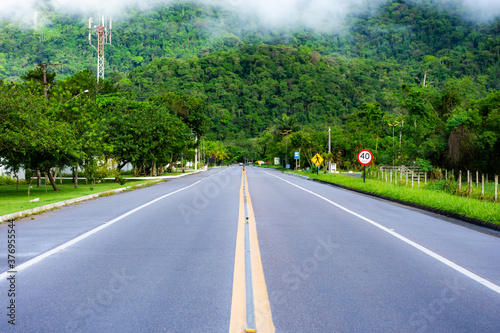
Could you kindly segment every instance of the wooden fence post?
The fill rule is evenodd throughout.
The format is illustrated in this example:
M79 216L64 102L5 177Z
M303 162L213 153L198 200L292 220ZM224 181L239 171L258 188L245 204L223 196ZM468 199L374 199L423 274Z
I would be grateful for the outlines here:
M482 174L482 196L484 199L484 174Z
M408 172L407 170L405 174L406 178L406 186L408 186Z
M497 201L498 193L498 175L495 175L495 202Z
M478 187L479 174L477 170L476 173L476 187Z
M459 174L459 184L458 186L460 192L461 190L461 185L462 177L462 173L460 169Z
M420 170L418 173L418 188L420 188Z
M448 173L446 169L445 172L445 180L449 179L448 178L447 173Z
M472 182L472 174L469 180L468 187L469 187L468 191L470 197L472 193L473 180Z
M411 181L412 179L412 190L414 187L414 173L412 169L411 177L412 175L411 179L412 177Z

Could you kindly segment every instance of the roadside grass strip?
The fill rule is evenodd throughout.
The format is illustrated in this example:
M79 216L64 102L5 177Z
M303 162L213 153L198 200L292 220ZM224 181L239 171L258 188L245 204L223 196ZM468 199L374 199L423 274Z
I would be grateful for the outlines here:
M49 184L45 193L45 185L37 189L35 185L30 191L30 197L27 196L27 185L20 185L17 191L15 185L0 186L0 216L21 212L33 209L36 211L45 206L58 203L77 198L90 196L94 197L112 195L110 191L114 191L137 188L139 185L143 186L154 182L136 181L128 181L125 186L113 181L106 181L98 184L92 185L79 184L77 189L74 188L74 184L69 180L63 180L62 186L57 181L60 191L55 192ZM30 202L32 199L37 201ZM156 184L158 181L154 181Z
M16 191L16 185L4 185L0 186L0 222L8 220L13 217L1 218L9 215L16 214L16 218L31 215L62 206L68 203L64 202L71 200L70 204L98 197L109 196L120 192L133 190L150 186L172 178L178 178L192 174L196 174L196 171L187 171L189 172L176 174L172 173L157 177L140 177L126 178L126 184L121 184L112 179L105 179L95 184L84 184L84 179L80 178L78 184L78 188L74 189L74 184L71 179L63 178L62 183L58 179L56 183L60 191L54 191L49 183L45 184L45 179L42 177L42 184L40 188L36 188L36 182L30 189L30 196L27 196L28 186L23 180ZM83 200L76 200L79 198Z
M417 188L416 182L411 189L411 180L408 186L402 185L397 185L374 179L367 179L365 184L361 178L356 178L340 174L315 174L303 172L296 173L315 179L328 182L394 199L427 207L431 207L444 213L449 212L500 226L500 204L492 202L478 200L473 198L462 197L436 190L421 188Z

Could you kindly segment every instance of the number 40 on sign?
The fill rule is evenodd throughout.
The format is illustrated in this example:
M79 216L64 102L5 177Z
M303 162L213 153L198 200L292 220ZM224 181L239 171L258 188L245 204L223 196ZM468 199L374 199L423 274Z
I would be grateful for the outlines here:
M366 165L370 164L372 162L373 158L373 154L368 150L363 150L358 153L358 162L363 165L363 181L365 182L366 169Z
M373 154L368 150L363 150L358 153L358 159L359 163L363 165L367 165L371 163L373 159Z

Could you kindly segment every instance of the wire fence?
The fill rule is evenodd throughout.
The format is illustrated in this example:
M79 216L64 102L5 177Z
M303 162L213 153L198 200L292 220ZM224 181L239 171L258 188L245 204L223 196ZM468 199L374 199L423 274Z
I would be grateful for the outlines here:
M473 172L469 170L464 171L460 170L456 174L454 170L449 170L436 168L431 171L425 171L418 166L381 166L377 168L371 167L367 176L372 179L376 179L396 185L409 187L418 189L423 188L443 191L461 196L465 196L487 201L498 202L498 175L490 175L477 171Z

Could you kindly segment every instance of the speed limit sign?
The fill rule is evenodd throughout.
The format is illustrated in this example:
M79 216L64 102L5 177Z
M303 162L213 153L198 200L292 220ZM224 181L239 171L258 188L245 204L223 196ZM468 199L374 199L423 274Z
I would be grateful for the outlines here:
M358 162L363 165L367 165L371 163L373 159L373 154L368 150L363 150L358 153Z

